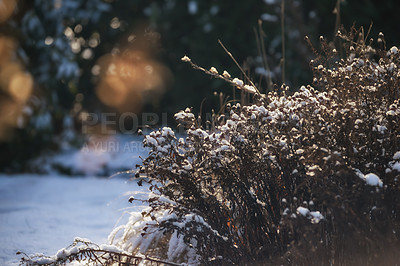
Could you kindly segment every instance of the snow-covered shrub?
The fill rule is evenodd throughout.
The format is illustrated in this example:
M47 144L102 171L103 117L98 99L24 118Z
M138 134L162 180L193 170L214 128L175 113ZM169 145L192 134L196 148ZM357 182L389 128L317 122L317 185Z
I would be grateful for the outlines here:
M228 265L235 264L266 264L327 265L331 264L364 265L388 264L399 259L397 249L400 245L400 100L400 54L395 46L385 52L385 47L374 49L362 39L357 39L359 32L353 29L350 33L341 35L345 44L343 48L347 53L344 59L322 39L322 51L312 63L316 88L304 86L292 94L285 85L263 95L252 82L233 78L225 71L221 74L214 68L206 70L196 65L186 56L181 60L215 77L223 79L249 95L252 104L243 106L237 103L228 103L222 108L225 112L215 116L205 127L189 107L177 113L174 118L185 130L185 137L178 137L171 128L166 127L152 132L144 137L143 144L150 149L148 157L144 159L136 174L139 185L147 181L152 192L148 200L130 198L131 202L136 200L148 202L149 207L140 214L132 213L128 223L118 227L109 235L110 244L135 255L147 255L176 263Z
M149 156L144 160L136 175L140 182L148 182L155 195L148 200L150 208L143 212L142 217L132 216L129 224L116 229L112 235L112 242L129 252L149 254L172 261L210 264L254 262L269 260L290 264L294 260L299 264L344 262L359 263L372 262L381 255L384 249L399 243L400 177L400 70L400 54L396 47L379 49L366 44L363 36L358 38L359 31L353 30L343 35L345 56L342 60L322 37L322 53L315 51L317 58L311 62L314 74L314 87L304 86L291 95L285 85L273 92L261 94L252 83L248 85L226 73L220 74L214 67L208 71L196 65L186 56L181 60L215 77L222 78L252 96L252 105L226 104L224 113L214 118L212 129L206 129L189 108L175 115L176 121L186 129L186 138L178 138L170 128L163 128L145 136L143 144L151 149ZM352 253L357 253L353 258L346 257ZM381 35L378 43L385 43Z
M358 31L352 29L349 33L343 34L345 57L341 59L338 52L321 39L322 53L316 52L317 58L311 62L314 74L314 87L304 86L291 95L285 85L273 92L261 94L254 84L248 84L225 73L221 74L214 68L207 70L197 66L186 56L181 60L215 77L222 78L252 96L252 105L226 104L224 113L214 118L212 129L206 129L189 108L175 115L176 121L186 129L186 137L178 138L170 128L163 128L145 136L143 144L151 149L149 156L144 160L136 175L140 182L148 182L155 195L148 200L150 208L143 212L142 217L132 216L129 224L116 229L111 236L113 243L130 252L149 254L173 261L211 264L252 262L274 260L280 263L289 263L294 260L300 264L308 264L317 259L318 263L349 262L371 262L387 247L399 242L399 223L398 212L400 208L399 172L400 128L400 54L395 46L388 50L375 48L358 37ZM352 258L347 257L351 252L358 253ZM380 35L379 43L384 42Z

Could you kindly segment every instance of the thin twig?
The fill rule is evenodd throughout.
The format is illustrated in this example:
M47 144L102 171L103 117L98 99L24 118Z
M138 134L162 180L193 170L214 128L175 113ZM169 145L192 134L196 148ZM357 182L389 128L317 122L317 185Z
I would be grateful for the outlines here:
M258 32L256 28L253 28L256 39L257 49L259 56L262 57L262 54L260 46L260 39L258 35ZM261 88L263 76L261 74L260 76L259 81L258 85L259 83L260 88ZM264 66L264 61L263 64ZM265 65L264 68L265 70Z
M364 42L365 44L369 35L373 25L373 21L371 21L368 31L366 36L365 37Z
M272 73L269 66L267 59L265 44L264 40L265 34L265 33L262 28L262 20L258 20L258 34L256 29L255 32L257 43L258 51L260 55L262 57L264 68L267 72L267 89L269 89L270 90L273 86L272 77Z
M334 42L335 42L338 36L339 29L341 25L341 15L340 4L341 0L337 0L335 7L334 12L336 15L335 27L334 31L334 36L333 38ZM341 58L343 55L342 44L342 40L341 36L338 37L340 37L338 41L339 41L339 52Z
M205 73L213 77L219 78L231 84L237 88L241 90L243 90L245 89L247 85L242 85L235 83L229 76L229 78L218 73L213 72L209 70L204 69L203 67L199 66L191 61L189 58L186 59L182 61L189 63L193 69L200 70ZM244 74L247 79L248 79L255 91L253 92L249 92L258 95L264 98L266 96L262 94L261 94L257 87L253 84L253 82L249 79L245 73ZM234 59L232 55L228 52L236 64L237 64L236 60ZM243 71L243 69L238 65L240 70Z
M247 75L243 69L238 63L231 53L230 53L220 40L218 40L218 41L221 46L229 56L234 62L238 68L239 68L243 75L253 87L257 89L257 88L252 81Z
M335 28L334 31L334 38L335 40L338 31L341 24L340 9L340 4L341 0L337 0L336 3L335 8L333 13L336 14Z

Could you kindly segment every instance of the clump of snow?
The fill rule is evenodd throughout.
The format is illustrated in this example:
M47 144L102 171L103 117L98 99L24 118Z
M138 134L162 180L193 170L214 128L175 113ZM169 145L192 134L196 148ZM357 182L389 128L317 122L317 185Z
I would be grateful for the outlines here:
M234 78L232 81L232 82L241 87L244 85L244 82L241 80L237 78Z
M181 61L185 62L189 62L192 60L187 56L186 55L180 59L182 60Z
M393 156L393 161L389 162L389 168L386 169L386 172L391 172L389 171L394 170L400 172L400 151L397 151Z
M167 254L170 261L173 261L183 253L184 253L187 247L183 240L183 235L178 235L178 233L176 230L172 235L169 241L169 245Z
M308 209L304 207L298 207L297 209L297 213L300 214L305 217L308 215L309 215L310 212L309 209Z
M393 54L397 54L398 52L398 48L395 46L394 46L390 48L390 53Z
M370 173L366 175L365 174L364 178L367 184L371 186L377 186L381 187L383 186L383 182L382 181L377 175L373 173Z
M311 219L311 223L316 224L314 223L319 223L323 218L324 220L324 216L318 211L312 211L311 213L310 211L310 215L313 217Z
M175 137L175 134L173 130L169 127L163 127L162 129L162 133L161 131L163 137L169 137L167 136L174 137Z
M186 111L181 111L175 114L174 117L177 120L183 120L187 118L192 119L194 119L194 114L193 114L189 111L191 110L187 108L187 109L184 110Z
M231 76L225 69L222 75L226 78L231 78Z
M383 186L383 182L376 174L372 173L370 173L366 175L363 174L360 170L356 169L355 172L357 176L365 181L366 183L367 184L371 186L377 186L381 187Z
M211 67L209 71L213 74L218 75L219 74L216 68L215 67Z
M57 252L55 256L57 261L57 259L64 259L68 257L70 254L71 256L71 252L65 248L63 248L61 249Z
M245 85L244 88L245 91L249 93L256 93L256 89L254 87L249 85Z
M307 208L303 207L298 207L297 210L297 214L299 214L303 216L304 217L311 219L311 223L315 224L320 222L320 221L324 219L324 216L318 211L311 211Z
M57 260L53 257L41 257L37 258L34 262L38 265L42 265L55 263L56 261Z
M80 241L78 237L74 241L74 243L67 248L63 248L57 251L55 256L45 256L42 254L35 254L30 256L30 262L26 265L58 265L66 261L68 261L70 256L78 255L81 260L79 263L79 265L84 264L86 259L85 256L87 250L93 251L98 250L102 252L104 251L109 252L113 252L121 254L127 254L125 251L115 246L106 244L98 245L91 242L90 240ZM102 265L101 258L97 261ZM72 262L71 265L78 265ZM77 254L82 253L82 256Z
M113 245L103 244L99 246L99 249L106 251L118 253L123 253L126 252L121 249Z
M397 162L393 164L392 169L397 171L400 172L400 162Z
M160 241L167 240L167 256L169 261L174 261L178 258L184 257L188 265L199 265L200 258L196 253L197 243L195 239L191 239L189 246L184 240L184 236L174 229L170 234L165 234L163 230L159 230L155 228L156 225L171 219L177 220L174 225L179 228L184 228L187 223L191 223L194 221L211 230L217 235L219 235L217 231L212 229L210 225L204 221L204 219L195 214L188 214L178 220L177 214L171 213L167 210L154 213L150 216L146 215L150 210L148 207L141 212L131 212L128 223L119 226L114 229L109 236L109 241L112 245L129 253L144 254L150 249L154 248Z

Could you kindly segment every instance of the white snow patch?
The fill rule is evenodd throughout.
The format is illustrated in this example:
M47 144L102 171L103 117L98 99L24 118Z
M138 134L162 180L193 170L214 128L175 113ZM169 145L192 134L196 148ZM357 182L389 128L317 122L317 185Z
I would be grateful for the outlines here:
M315 224L320 222L320 221L324 219L324 216L318 211L311 211L307 208L303 207L298 207L297 210L297 214L300 214L305 217L311 219L311 223Z
M231 76L225 69L222 75L226 78L231 78Z
M28 174L12 176L1 174L0 182L0 265L19 265L20 256L15 255L17 251L21 251L29 255L38 252L48 255L57 254L58 257L64 257L74 250L60 248L69 246L74 240L82 240L88 242L87 237L96 243L106 243L108 235L112 230L125 209L141 212L147 206L139 202L128 203L129 196L123 194L130 190L134 190L130 194L143 192L146 199L148 192L145 184L141 187L137 186L136 182L128 182L120 177L111 179L88 177L68 177L57 175L36 175ZM49 259L43 257L42 262ZM75 238L80 235L85 238Z
M398 52L398 48L395 46L393 46L390 50L391 53L393 54L397 54Z
M187 56L186 55L180 59L182 60L181 61L185 62L189 62L192 60Z
M381 179L375 174L374 173L370 173L366 175L363 174L359 169L355 169L355 172L357 176L365 181L368 185L373 186L377 186L382 187L383 185L383 183Z
M311 222L311 223L316 224L314 223L319 223L323 218L324 220L324 216L318 211L312 211L314 212L310 212L311 217L312 215Z
M245 91L249 93L256 93L256 89L254 87L249 85L245 85L244 88Z
M392 169L397 171L400 172L400 162L396 162L392 167Z
M232 81L232 82L241 87L243 86L244 82L241 80L237 78L234 78Z
M181 111L175 114L174 117L177 120L190 119L194 119L194 114L190 113L190 110L186 109L188 110L182 111Z
M211 67L209 71L214 74L218 75L219 74L216 68L215 67Z
M381 187L383 186L383 182L382 181L377 175L373 173L370 173L366 175L365 174L364 178L367 184L373 186L377 186Z
M310 212L308 208L302 207L298 207L297 209L297 213L300 214L305 217L310 214Z

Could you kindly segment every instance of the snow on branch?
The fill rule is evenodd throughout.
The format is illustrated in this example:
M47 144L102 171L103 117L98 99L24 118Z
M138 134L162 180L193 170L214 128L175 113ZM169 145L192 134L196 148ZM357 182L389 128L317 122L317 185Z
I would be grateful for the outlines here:
M21 258L21 265L27 265L31 266L36 265L48 266L55 265L63 265L69 262L81 262L86 263L89 265L113 265L114 263L118 263L118 265L131 265L133 266L140 265L144 262L152 263L150 265L182 265L171 262L164 261L142 255L133 255L113 245L98 245L93 243L88 240L79 238L75 238L74 242L69 247L60 249L54 256L45 256L41 254L37 254L29 256L21 252L17 252L17 255L23 254L25 256Z

